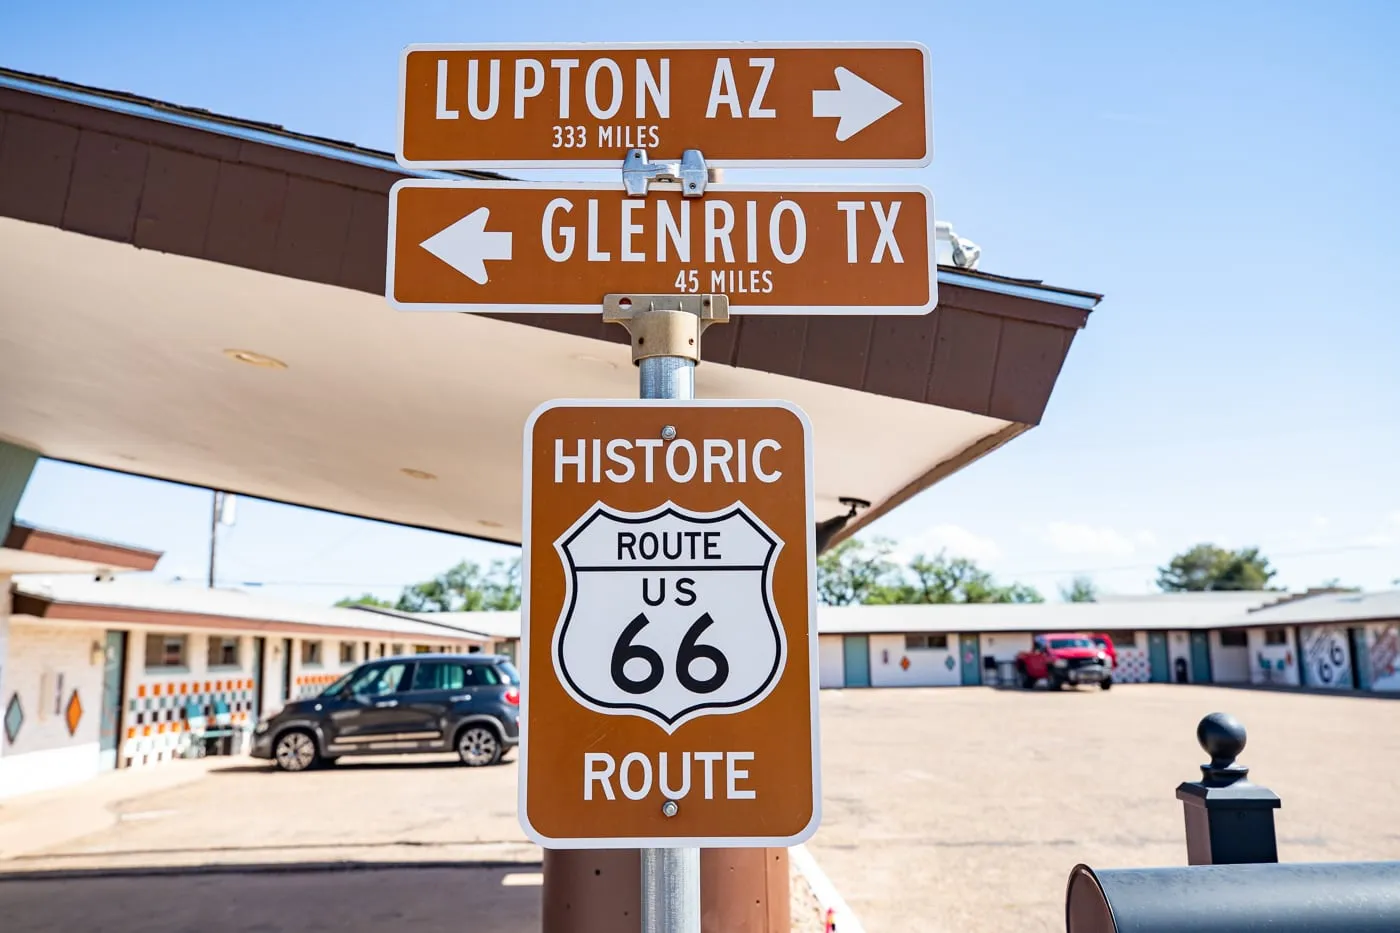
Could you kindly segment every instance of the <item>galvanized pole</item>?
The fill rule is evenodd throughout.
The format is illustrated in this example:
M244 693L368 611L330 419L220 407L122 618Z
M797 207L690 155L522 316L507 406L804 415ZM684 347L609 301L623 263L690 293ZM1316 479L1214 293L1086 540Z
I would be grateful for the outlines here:
M695 369L701 356L701 336L710 324L728 321L728 296L713 294L645 295L605 295L603 320L624 325L629 332L633 361L638 366L640 399L690 400L695 398ZM640 850L640 933L701 933L700 850L697 846L673 848L645 848ZM701 153L689 149L675 169L684 197L702 197L707 182L716 180L716 170L706 170ZM645 196L649 181L674 168L662 164L647 164L644 152L632 150L623 166L623 181L630 196ZM668 818L677 816L680 809L676 801L665 801L661 812ZM662 426L661 437L668 441L676 437L674 426Z
M653 848L641 850L641 933L700 933L700 850L696 848ZM695 360L674 356L657 356L638 360L641 399L694 399Z

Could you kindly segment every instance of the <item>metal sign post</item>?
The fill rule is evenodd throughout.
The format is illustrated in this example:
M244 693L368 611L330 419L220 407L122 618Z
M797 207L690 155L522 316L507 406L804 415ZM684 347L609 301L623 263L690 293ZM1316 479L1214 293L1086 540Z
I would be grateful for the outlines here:
M701 847L759 850L801 844L820 824L819 678L814 595L816 532L810 421L785 400L697 400L694 381L704 330L734 314L927 315L938 304L933 196L919 185L719 185L717 167L923 166L933 156L929 50L915 42L413 45L402 54L397 159L406 168L621 168L620 182L524 182L511 179L403 179L390 189L385 296L398 310L596 315L627 328L639 380L639 399L556 399L539 406L524 425L519 819L526 835L546 849L545 922L554 933L580 933L634 923L632 884L604 871L606 850L640 850L640 916L643 933L701 933ZM731 870L707 892L706 915L739 890L762 903Z
M625 325L631 338L633 360L639 371L639 398L646 399L690 400L695 397L695 369L700 357L701 335L710 324L728 321L728 297L721 295L685 296L650 296L608 295L604 302L604 320ZM700 849L696 847L676 848L647 848L640 851L641 893L640 925L642 933L700 933ZM640 167L652 168L641 150L632 150L624 163L623 174L629 195L645 197L650 172L643 176ZM691 197L703 195L706 179L703 157L692 150L680 170L699 174L683 183L683 193Z

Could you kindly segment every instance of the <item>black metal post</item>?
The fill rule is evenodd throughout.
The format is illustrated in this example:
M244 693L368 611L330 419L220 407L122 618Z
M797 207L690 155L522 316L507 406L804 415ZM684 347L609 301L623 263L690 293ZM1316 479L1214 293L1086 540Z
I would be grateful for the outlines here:
M1224 713L1212 713L1201 720L1197 730L1197 740L1212 760L1202 767L1202 781L1181 783L1175 795L1183 802L1189 865L1211 865L1277 863L1278 854L1273 811L1282 805L1276 793L1247 780L1248 769L1236 760L1246 745L1247 734L1243 725L1234 717Z

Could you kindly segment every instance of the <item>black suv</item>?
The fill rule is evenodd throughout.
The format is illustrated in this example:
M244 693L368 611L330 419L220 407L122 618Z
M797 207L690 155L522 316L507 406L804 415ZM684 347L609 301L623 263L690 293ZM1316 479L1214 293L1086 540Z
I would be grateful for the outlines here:
M334 762L343 755L359 755L456 752L467 766L493 765L519 741L519 674L508 657L491 655L420 655L376 659L350 671L313 698L288 702L279 713L256 724L251 751L253 757L273 760L281 770L295 772Z

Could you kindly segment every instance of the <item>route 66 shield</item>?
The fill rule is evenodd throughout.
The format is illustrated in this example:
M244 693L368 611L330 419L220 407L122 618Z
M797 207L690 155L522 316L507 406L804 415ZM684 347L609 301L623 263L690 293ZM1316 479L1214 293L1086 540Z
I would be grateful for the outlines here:
M742 502L715 512L692 512L668 502L647 512L622 512L598 502L554 543L567 572L567 595L551 649L561 684L578 703L602 714L643 717L670 733L695 717L738 713L761 701L780 678L788 653L783 627L776 613L772 592L772 568L782 543Z

